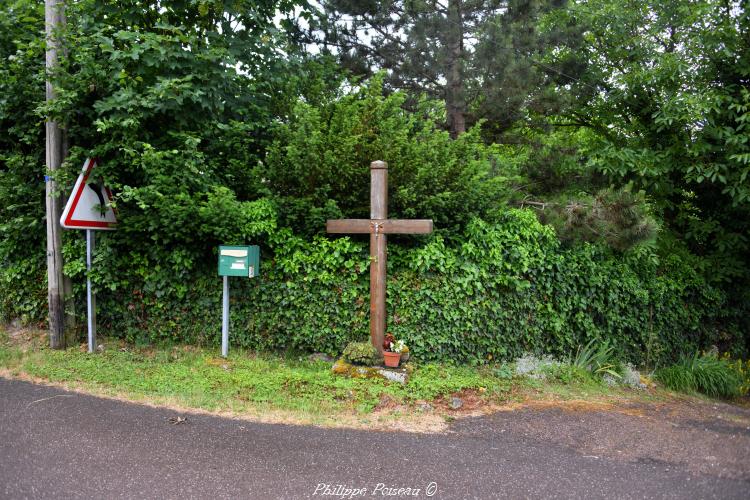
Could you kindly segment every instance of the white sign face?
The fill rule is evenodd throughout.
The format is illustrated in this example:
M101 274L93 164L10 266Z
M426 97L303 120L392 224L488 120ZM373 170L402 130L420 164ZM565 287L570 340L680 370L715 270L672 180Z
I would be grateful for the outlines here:
M75 229L115 230L117 223L116 214L111 206L112 198L111 191L92 176L92 171L96 164L96 159L87 159L72 191L61 217L61 224L64 228Z

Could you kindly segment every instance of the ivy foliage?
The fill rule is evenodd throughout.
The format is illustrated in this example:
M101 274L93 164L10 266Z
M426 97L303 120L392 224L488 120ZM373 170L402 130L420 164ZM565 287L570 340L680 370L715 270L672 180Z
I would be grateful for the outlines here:
M608 341L619 358L637 363L657 364L713 344L741 353L746 349L736 311L729 310L726 294L706 282L684 259L656 262L651 254L620 254L589 244L573 248L562 248L552 228L540 224L531 210L514 210L504 213L495 224L475 219L468 224L459 246L448 246L439 235L415 249L393 246L387 293L389 331L409 345L414 358L479 364L518 357L527 352L544 352L562 356L592 341ZM369 278L367 245L347 238L300 238L268 224L269 231L259 237L269 245L263 256L261 277L250 280L231 280L231 344L262 350L304 350L339 355L348 343L368 338ZM189 275L172 281L183 270L177 257L154 263L147 254L134 252L121 260L99 260L95 277L99 292L101 329L139 342L184 341L213 345L219 343L221 318L221 281L215 273L215 256L199 263ZM116 238L101 238L105 247ZM73 279L82 281L82 271Z
M47 307L45 244L45 223L43 216L45 201L44 168L44 130L41 119L33 112L44 98L44 74L39 65L44 59L44 42L40 35L44 29L44 5L37 2L2 2L3 14L0 18L0 111L0 215L0 308L1 316L8 316L10 310L13 318L36 319L43 314Z

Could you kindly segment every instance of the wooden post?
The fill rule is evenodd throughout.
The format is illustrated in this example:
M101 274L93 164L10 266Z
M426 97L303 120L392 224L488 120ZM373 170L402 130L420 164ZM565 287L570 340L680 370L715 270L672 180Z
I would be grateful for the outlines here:
M54 176L62 161L62 134L58 123L48 118L45 125L46 131L46 167L48 171L46 186L47 263L48 271L48 284L49 330L50 348L61 349L65 347L65 324L63 266L60 218L61 212L61 202ZM58 52L60 45L57 31L63 27L63 12L64 2L60 0L45 0L46 56L46 101L54 100L55 92L49 76L58 64Z
M370 235L370 253L372 261L370 267L370 335L372 344L382 353L383 348L384 334L386 327L386 280L387 264L386 235L382 228L380 221L387 219L387 201L388 197L387 188L387 180L388 174L387 163L380 161L373 161L371 165L371 205L370 216L373 226L373 230Z

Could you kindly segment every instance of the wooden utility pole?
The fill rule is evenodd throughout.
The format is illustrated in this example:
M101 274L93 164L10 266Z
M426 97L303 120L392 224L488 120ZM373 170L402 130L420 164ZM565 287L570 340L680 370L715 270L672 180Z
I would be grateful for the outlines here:
M341 233L370 234L370 334L372 344L382 353L386 325L386 287L387 255L386 242L387 234L425 234L433 232L433 220L389 219L387 214L388 194L387 190L388 170L387 162L375 161L371 163L371 202L370 219L340 219L327 221L327 233Z
M61 201L55 180L55 173L61 165L63 150L62 132L57 122L48 117L46 124L46 167L48 172L46 178L46 207L47 247L49 327L50 347L54 349L61 349L65 347L65 311L63 266L60 218L61 212ZM58 52L60 48L59 31L64 27L64 0L45 0L46 56L46 101L52 101L56 96L50 77L58 64Z

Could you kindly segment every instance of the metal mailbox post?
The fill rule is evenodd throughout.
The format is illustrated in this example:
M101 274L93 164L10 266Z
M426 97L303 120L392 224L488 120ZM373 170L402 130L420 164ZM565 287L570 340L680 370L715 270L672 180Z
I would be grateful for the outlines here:
M229 313L229 285L228 278L231 276L252 278L258 276L259 272L260 258L259 246L254 245L252 246L219 246L218 274L223 277L223 302L222 325L222 356L227 357L228 353Z

